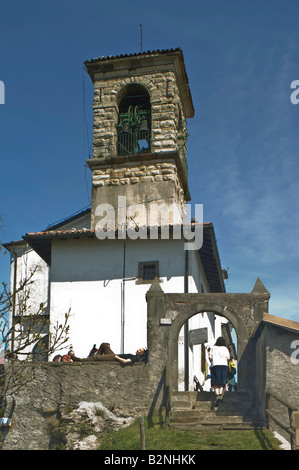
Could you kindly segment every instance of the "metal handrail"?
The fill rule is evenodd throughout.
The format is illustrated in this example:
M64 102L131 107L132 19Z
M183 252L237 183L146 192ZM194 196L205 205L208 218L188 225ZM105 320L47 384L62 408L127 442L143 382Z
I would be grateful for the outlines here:
M283 405L288 408L289 420L289 426L286 426L273 415L268 408L269 400L267 400L267 406L265 412L267 416L271 419L282 429L290 435L290 442L292 450L296 450L296 428L292 425L293 419L293 412L298 410L298 409L277 395L277 394L270 390L266 390L266 397L273 398L278 401Z
M267 408L266 413L276 424L277 424L286 432L293 437L296 437L296 432L290 427L288 427L282 424Z
M298 407L296 407L287 402L285 399L283 399L280 397L270 389L267 389L265 393L271 396L285 406L292 411L298 411Z

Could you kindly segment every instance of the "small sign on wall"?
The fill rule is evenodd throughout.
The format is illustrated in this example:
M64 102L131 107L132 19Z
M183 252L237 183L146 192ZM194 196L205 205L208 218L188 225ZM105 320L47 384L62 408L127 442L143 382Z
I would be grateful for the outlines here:
M170 325L172 324L172 320L168 318L161 318L160 320L160 324L163 325Z
M208 328L200 328L198 329L190 330L189 333L189 344L192 345L196 345L206 343L208 342Z

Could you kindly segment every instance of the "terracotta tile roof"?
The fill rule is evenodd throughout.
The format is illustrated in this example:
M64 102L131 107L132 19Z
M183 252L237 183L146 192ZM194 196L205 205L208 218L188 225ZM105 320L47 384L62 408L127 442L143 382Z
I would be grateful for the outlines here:
M277 326L281 327L286 329L299 331L299 322L287 319L287 318L280 317L267 313L263 313L262 322L263 322Z
M105 61L117 59L134 57L145 56L159 55L163 54L167 54L175 52L179 52L182 53L182 49L180 48L171 48L169 49L165 49L141 52L137 53L123 54L118 55L100 56L84 62L86 64L87 64L100 61Z
M95 236L95 230L83 228L84 229L77 229L73 229L63 230L46 230L38 232L29 232L22 238L26 239L33 238L39 239L38 238L48 239L55 238L63 238L67 237L72 238L88 236ZM204 227L213 226L212 223L206 222L208 223L196 224L191 223L187 224L181 224L181 230L184 227L188 227L192 228L196 225L198 226L202 225ZM103 231L114 232L117 237L118 230L117 226L113 229L105 230ZM169 228L170 230L178 226L168 225L162 227L165 228ZM147 229L150 233L150 227L141 226L139 229L142 230ZM158 229L158 233L162 232L161 231L161 227L159 225ZM126 229L127 231L131 228L127 227Z
M37 232L30 232L26 234L23 238L25 239L30 238L50 238L62 238L68 236L74 236L89 235L93 235L95 234L94 230L88 229L71 229L69 230L48 230Z

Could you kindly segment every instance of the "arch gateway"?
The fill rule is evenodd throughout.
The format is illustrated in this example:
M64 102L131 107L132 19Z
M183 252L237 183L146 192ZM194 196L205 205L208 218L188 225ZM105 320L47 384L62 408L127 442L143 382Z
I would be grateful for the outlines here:
M270 295L258 277L252 292L247 294L241 293L224 293L174 294L164 293L159 283L153 283L147 294L148 322L148 342L150 363L156 362L165 363L166 369L166 381L171 393L178 390L178 335L185 322L194 315L203 312L212 312L229 320L236 332L237 338L238 362L238 390L245 390L251 394L252 398L258 393L261 385L258 372L259 366L256 357L255 343L250 341L262 320L264 313L268 313L268 306Z

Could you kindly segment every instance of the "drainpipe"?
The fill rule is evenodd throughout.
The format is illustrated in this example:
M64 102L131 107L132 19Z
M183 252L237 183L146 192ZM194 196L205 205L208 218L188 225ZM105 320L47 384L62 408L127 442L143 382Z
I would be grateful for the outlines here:
M120 353L124 354L125 333L125 282L131 280L136 280L136 277L126 278L126 237L124 238L123 251L123 269L121 287L121 338Z
M123 278L121 284L121 353L124 353L124 343L125 337L124 339L125 323L125 283L128 281L132 281L137 279L137 277L134 277L130 278Z
M124 239L123 258L123 277L121 285L121 345L120 350L123 355L124 352L124 339L125 319L125 281L126 261L126 242Z
M184 325L184 379L185 391L188 391L189 387L189 329L188 320L187 320ZM188 281L189 273L189 259L188 250L185 250L185 262L184 285L184 293L188 293L189 291L189 285Z

